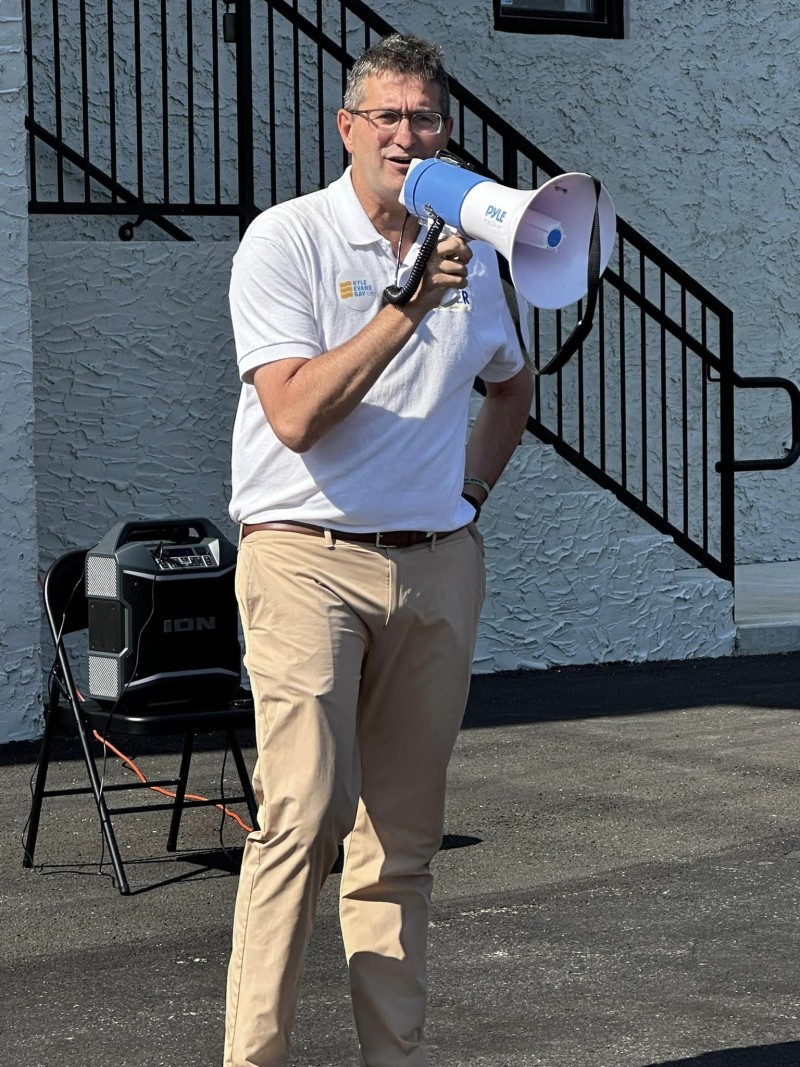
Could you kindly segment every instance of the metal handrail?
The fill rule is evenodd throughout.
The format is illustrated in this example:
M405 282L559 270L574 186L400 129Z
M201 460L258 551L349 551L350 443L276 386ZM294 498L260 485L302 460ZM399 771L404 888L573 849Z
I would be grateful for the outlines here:
M734 373L733 378L735 386L744 390L763 389L780 389L785 391L789 397L791 408L791 444L783 457L741 460L733 460L731 466L734 472L747 472L785 469L793 465L800 457L800 388L791 380L776 376L756 377L744 377ZM721 469L723 463L717 463L717 469Z

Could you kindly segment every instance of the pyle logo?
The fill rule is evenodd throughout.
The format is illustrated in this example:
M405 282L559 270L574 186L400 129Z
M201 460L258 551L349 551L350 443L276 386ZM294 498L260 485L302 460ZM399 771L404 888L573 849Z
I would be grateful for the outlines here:
M215 617L180 618L164 620L163 631L166 634L195 632L200 631L215 630L216 626Z
M489 205L486 210L485 214L485 218L491 222L501 225L505 220L507 214L506 210L494 205Z

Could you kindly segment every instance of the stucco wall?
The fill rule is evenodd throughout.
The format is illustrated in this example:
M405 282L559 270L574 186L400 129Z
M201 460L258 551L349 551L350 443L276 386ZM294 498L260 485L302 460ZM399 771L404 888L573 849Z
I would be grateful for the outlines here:
M236 533L227 516L231 431L238 390L226 296L233 245L162 242L124 243L49 242L32 244L30 260L37 407L36 454L41 557L44 565L68 548L93 545L117 521L128 518L157 518L199 515L213 520L230 537Z
M595 488L551 449L526 436L482 513L481 524L487 542L487 596L482 616L475 662L476 671L563 666L568 664L680 659L734 653L733 587L698 568L668 539L658 534L607 493Z
M568 170L592 170L609 186L618 212L735 311L736 367L744 375L781 375L800 381L800 310L796 266L800 249L800 173L797 166L797 87L800 46L800 16L793 0L630 0L624 41L494 32L490 0L430 0L400 8L389 0L372 0L375 11L401 30L418 32L442 42L450 69L459 79ZM800 467L788 471L737 476L737 561L800 559ZM790 427L788 405L782 393L742 393L737 404L737 454L743 457L782 455Z
M23 126L25 111L25 67L20 3L8 1L0 9L0 184L0 350L0 471L0 687L4 696L0 705L0 739L9 740L34 736L40 726L40 683L39 596L37 586L37 552L33 455L33 402L29 296L27 282L27 179L25 163L26 144Z
M238 391L226 295L232 244L50 242L31 246L37 409L36 450L42 559L45 563L69 546L92 545L120 518L201 514L236 536L226 512L229 489L229 439ZM528 437L485 511L489 585L475 664L479 671L578 663L729 654L733 648L731 587L700 572L680 573L689 563L677 549L604 493L596 490L550 450Z

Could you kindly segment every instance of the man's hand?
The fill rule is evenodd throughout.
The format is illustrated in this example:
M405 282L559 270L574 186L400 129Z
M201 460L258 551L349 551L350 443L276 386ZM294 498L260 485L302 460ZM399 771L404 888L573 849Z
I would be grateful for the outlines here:
M468 282L468 266L473 254L466 241L458 236L448 236L440 241L430 256L417 292L409 302L409 307L418 308L426 312L434 309L439 305L448 290L465 288Z
M484 540L482 535L475 522L470 522L467 527L468 532L480 549L482 556L485 556Z
M486 382L486 395L473 426L467 446L465 471L467 476L477 477L492 485L496 483L519 442L529 414L533 385L531 374L527 367L523 367L516 375L506 381L497 383ZM477 536L482 546L482 537L476 529ZM474 487L470 485L469 489L471 494Z

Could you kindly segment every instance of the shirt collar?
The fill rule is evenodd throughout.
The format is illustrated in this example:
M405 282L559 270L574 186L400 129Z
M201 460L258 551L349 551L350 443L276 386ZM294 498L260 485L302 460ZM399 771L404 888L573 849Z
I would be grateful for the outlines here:
M366 213L353 188L350 165L341 176L328 186L334 202L335 212L342 237L353 246L362 246L372 244L383 240Z

